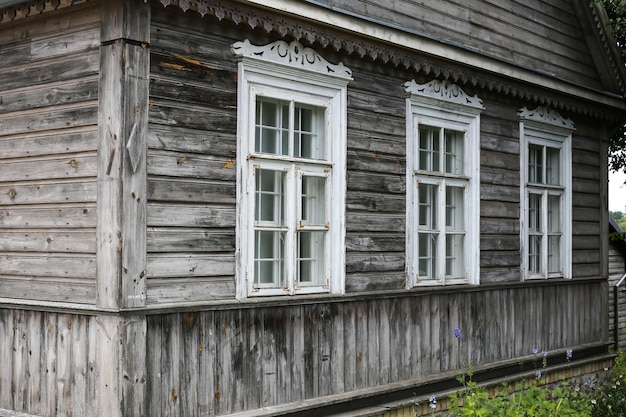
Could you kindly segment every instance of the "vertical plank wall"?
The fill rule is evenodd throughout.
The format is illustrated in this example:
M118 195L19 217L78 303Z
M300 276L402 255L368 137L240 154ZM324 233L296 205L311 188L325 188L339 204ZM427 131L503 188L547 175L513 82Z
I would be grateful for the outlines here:
M4 25L0 33L0 60L4 63L0 73L0 181L0 297L93 304L95 300L95 253L97 149L97 103L100 28L98 8L87 5L79 5L57 12Z
M97 326L95 317L91 316L4 309L0 309L0 337L3 341L0 345L0 409L8 409L44 417L95 416L96 380L97 375L96 352L96 336Z
M521 288L508 288L459 293L408 294L398 297L374 297L360 300L260 308L245 308L153 315L147 317L147 416L223 415L235 412L353 391L405 380L422 378L442 372L463 368L470 361L476 365L528 355L533 348L549 351L570 348L606 339L606 303L596 303L591 300L606 300L606 284L599 282L561 286L551 285ZM454 336L455 327L462 329L463 335L459 342ZM532 301L536 308L527 308Z

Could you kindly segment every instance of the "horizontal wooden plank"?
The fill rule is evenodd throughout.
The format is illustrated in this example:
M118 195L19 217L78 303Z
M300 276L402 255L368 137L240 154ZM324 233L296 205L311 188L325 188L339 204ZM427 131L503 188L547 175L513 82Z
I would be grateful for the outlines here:
M346 206L349 211L365 211L388 212L404 213L406 206L406 197L399 195L394 195L378 193L378 194L359 192L352 192L347 194L346 199Z
M234 254L229 255L205 254L201 255L163 254L149 254L147 260L147 269L148 279L156 278L177 277L202 277L234 275L235 270L235 259Z
M44 277L24 277L16 278L4 275L0 275L0 297L30 300L35 301L44 301L61 302L81 304L95 304L95 280L68 279L63 279L56 277L52 279Z
M346 256L346 273L365 272L392 271L404 271L406 258L405 252L396 253L392 252L371 253L366 253L348 252Z
M480 276L480 282L485 284L488 283L511 282L517 282L521 281L521 271L519 267L494 268L494 267L485 268L481 267Z
M98 50L41 61L36 65L28 62L0 69L0 91L8 91L38 85L45 84L53 80L54 82L69 81L93 76L97 76L99 65L99 55Z
M386 251L399 252L405 250L405 237L404 233L399 233L393 234L381 232L373 233L371 232L363 233L350 232L346 234L345 242L347 251L366 252L371 252Z
M347 158L347 168L351 171L361 171L381 173L386 173L399 175L403 175L406 170L406 162L404 158L398 156L382 154L370 151L365 151L349 150Z
M68 278L95 279L95 256L82 254L30 254L14 252L6 252L0 254L0 271L7 275L20 276L35 276L53 278L63 277Z
M225 157L217 158L209 156L202 156L195 154L189 154L157 151L153 151L148 154L148 175L155 175L175 177L204 178L203 179L230 181L234 181L236 173L236 165L234 159Z
M156 177L148 177L147 192L148 201L155 202L159 201L166 202L173 202L200 203L235 204L236 187L234 182L209 181L205 180Z
M4 30L0 33L0 44L7 46L14 43L19 43L29 42L33 39L40 40L51 37L55 37L59 33L64 33L68 31L75 31L79 32L91 28L99 27L101 18L98 8L99 6L93 3L75 3L72 7L63 9L63 13L56 14L55 19L30 19L15 25L5 26ZM28 24L28 29L27 33L24 32L24 24Z
M52 35L34 37L30 45L31 55L33 60L40 60L60 56L67 56L81 52L93 50L97 50L100 46L100 27L88 27L73 31L71 30Z
M237 98L237 71L233 68L224 68L223 64L218 67L213 67L187 54L183 55L176 53L169 55L160 54L152 50L151 58L151 73L150 94L151 100L166 99L194 103L207 103L222 108L236 108Z
M13 228L95 228L96 224L96 209L95 205L72 206L68 205L58 205L56 206L37 207L21 206L16 207L12 206L5 207L0 209L0 229Z
M82 102L82 103L44 108L19 112L8 113L0 115L0 135L13 135L22 133L75 127L82 126L94 126L97 122L97 101Z
M95 254L96 250L96 233L95 229L76 229L30 230L25 230L3 231L0 241L0 251L5 252L25 252L90 253Z
M506 251L502 250L492 251L481 250L480 255L480 267L494 267L498 268L507 267L519 267L521 262L521 258L519 250L515 251Z
M520 240L519 236L511 236L483 235L480 239L480 251L495 251L499 250L508 251L520 251Z
M179 303L226 299L232 299L235 294L235 281L233 277L212 277L208 278L198 277L191 279L178 278L170 279L149 279L147 285L147 304Z
M72 129L55 130L50 132L32 133L28 133L20 135L0 137L0 159L27 157L70 153L77 153L97 150L97 130L96 126L91 126Z
M45 180L69 178L75 178L96 177L97 173L97 156L92 153L82 153L80 154L69 154L47 157L39 157L27 158L15 161L0 160L0 181L5 182L35 180Z
M94 76L88 78L73 80L69 80L65 82L45 84L26 89L14 90L10 92L3 93L0 108L0 113L6 113L39 108L65 104L78 103L97 99L98 93L98 78Z
M148 145L149 149L158 150L175 151L183 153L193 153L210 155L215 156L223 156L234 159L236 155L237 140L235 134L224 132L210 132L184 128L168 127L157 125L151 125L148 134Z
M235 230L211 229L200 229L178 228L150 227L147 231L147 249L148 253L159 252L209 252L213 253L222 252L229 252L234 253L235 247Z
M236 218L235 213L235 207L210 205L194 205L149 203L147 211L147 221L148 227L159 226L170 227L174 226L189 227L234 227Z
M377 232L404 232L406 225L405 215L395 215L375 213L353 213L349 212L346 217L346 230L350 232L366 231Z
M351 170L348 171L347 184L348 191L369 191L377 193L392 194L404 194L406 187L406 177L403 175L382 175L371 172L360 172Z
M87 203L96 201L96 192L97 184L95 179L90 180L84 180L72 181L64 180L52 182L47 181L43 182L29 183L10 183L6 184L0 183L0 206L5 205L25 205L55 203Z
M365 273L361 272L353 274L347 274L346 277L345 289L346 293L354 293L368 291L396 290L405 288L407 277L405 271L391 271L389 272L377 272Z
M507 202L504 198L503 201L483 200L480 205L480 213L481 217L489 218L512 219L519 219L520 215L520 207L519 202ZM515 201L513 195L509 195L510 198ZM518 191L518 197L519 195L519 189Z
M170 101L156 100L151 100L149 109L149 123L158 125L173 126L206 131L227 133L232 134L236 134L236 113L235 109L228 111L218 108L213 108L206 106L194 105L191 103L182 103Z

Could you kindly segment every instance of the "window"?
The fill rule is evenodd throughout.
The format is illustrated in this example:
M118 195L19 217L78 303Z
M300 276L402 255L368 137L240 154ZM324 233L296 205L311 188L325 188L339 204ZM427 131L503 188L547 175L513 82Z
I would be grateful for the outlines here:
M522 203L521 220L522 273L524 279L547 278L571 278L571 134L574 129L573 123L547 107L541 107L531 112L525 108L520 110L521 176L523 180L521 199Z
M409 275L408 286L460 284L464 283L477 284L479 277L479 155L480 113L483 108L481 99L474 97L468 97L457 85L435 80L423 85L418 85L413 81L406 83L407 101L407 261Z
M280 41L264 46L253 46L247 40L233 44L232 51L239 58L238 99L238 121L237 254L237 297L304 294L309 293L343 293L345 269L345 231L346 87L351 77L351 72L341 64L329 64L314 51L295 42L290 44Z

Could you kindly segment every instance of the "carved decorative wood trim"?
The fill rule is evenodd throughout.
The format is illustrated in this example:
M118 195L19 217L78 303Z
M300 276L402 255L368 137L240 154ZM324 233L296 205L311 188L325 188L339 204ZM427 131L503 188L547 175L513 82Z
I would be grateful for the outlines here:
M37 0L0 10L0 23L12 21L34 15L40 14L44 12L70 6L76 3L83 3L90 0Z
M483 109L483 101L476 95L472 97L466 94L458 85L454 84L447 80L442 81L435 79L425 84L418 84L413 80L405 83L405 90L411 94L433 98L450 102L465 106L473 107Z
M576 113L615 121L622 116L613 113L599 110L597 106L590 106L576 99L557 95L536 87L507 79L496 74L488 74L450 63L401 48L350 35L329 27L315 26L310 23L287 15L271 14L254 6L243 3L227 2L223 3L219 0L144 0L145 2L154 1L166 6L175 6L185 11L194 11L203 16L213 16L219 20L228 19L238 25L243 23L253 29L261 28L268 33L273 32L284 38L288 35L303 44L317 44L324 48L330 48L363 58L367 57L373 60L420 72L429 77L443 79L462 85L468 85L500 94L563 110L569 113ZM86 0L38 0L0 11L0 23L22 17ZM595 9L591 11L598 23L602 20ZM608 49L608 39L603 35L604 46Z
M578 100L550 93L540 88L507 79L496 74L489 74L453 64L436 58L427 57L393 45L384 45L375 41L350 35L329 27L316 26L305 21L286 15L270 14L253 6L242 3L229 3L225 5L218 0L154 0L165 6L174 5L185 11L192 10L203 16L211 15L219 20L228 19L237 24L245 24L253 29L261 28L268 33L274 32L283 37L289 36L304 44L317 44L324 48L329 48L362 58L366 57L376 61L420 72L429 77L447 80L462 85L468 85L503 95L563 110L570 113L577 113L612 120L619 116L582 103Z
M520 119L533 121L571 130L576 130L572 120L562 117L559 112L554 109L547 106L540 106L533 110L530 110L526 107L522 108L518 113Z
M261 60L270 61L292 67L305 69L328 75L351 79L351 70L345 67L342 63L334 64L327 61L312 48L306 47L296 41L289 43L280 40L267 45L259 46L253 45L247 40L234 43L231 47L232 53L238 57L246 57Z

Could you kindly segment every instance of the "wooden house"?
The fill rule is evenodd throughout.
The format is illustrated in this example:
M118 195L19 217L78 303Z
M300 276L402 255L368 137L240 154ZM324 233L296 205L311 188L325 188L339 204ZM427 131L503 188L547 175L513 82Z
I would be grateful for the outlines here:
M610 235L609 258L609 326L611 341L614 345L616 350L624 350L626 347L626 240L620 238L624 232L611 215L609 217L609 231Z
M458 388L456 374L472 363L476 377L486 382L532 375L533 349L548 352L549 374L578 377L611 363L608 309L607 143L615 128L625 123L624 74L601 8L590 0L453 0L444 2L347 0L0 0L0 415L63 416L236 416L377 415L386 410L405 410L422 397Z

